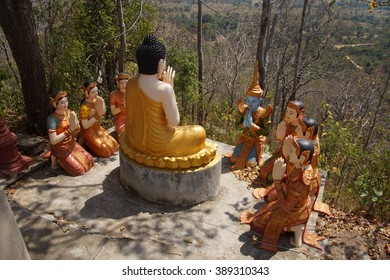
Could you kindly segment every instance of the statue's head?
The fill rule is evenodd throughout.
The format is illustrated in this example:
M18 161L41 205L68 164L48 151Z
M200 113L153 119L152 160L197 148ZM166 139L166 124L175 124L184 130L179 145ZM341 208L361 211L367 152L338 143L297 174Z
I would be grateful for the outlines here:
M56 91L52 93L52 94L49 98L51 106L55 109L59 108L66 109L67 109L68 106L67 93L66 91Z
M289 101L286 108L284 120L288 123L290 123L294 125L298 125L298 120L299 118L304 116L305 107L303 103L300 101Z
M292 163L298 163L302 165L305 165L310 164L314 151L314 146L312 142L306 139L296 137L295 136L293 141L292 141L290 157L289 156L289 161Z
M126 90L126 86L128 81L130 78L130 76L126 73L122 73L124 72L120 73L115 77L117 85L120 91L123 92Z
M153 35L149 34L143 40L142 44L138 46L136 52L136 56L138 67L138 71L140 74L153 75L158 73L158 67L160 60L165 60L166 56L166 51L165 47L162 43L157 41L157 40Z
M118 73L120 74L116 75L115 79L117 83L122 80L129 80L130 78L130 77L127 73L121 72L123 73Z
M93 81L89 80L83 84L84 99L85 98L96 98L98 94L98 92L97 83Z
M253 111L257 110L260 106L262 102L263 91L260 86L258 80L258 62L256 62L256 66L255 68L253 80L251 85L247 90L245 100L245 104Z
M300 128L298 131L298 136L305 139L310 140L315 140L317 136L318 132L318 122L312 118L306 117L301 118L298 119L298 123Z
M254 96L250 96L248 94L245 98L245 103L249 108L252 111L256 111L260 106L262 102L262 99Z

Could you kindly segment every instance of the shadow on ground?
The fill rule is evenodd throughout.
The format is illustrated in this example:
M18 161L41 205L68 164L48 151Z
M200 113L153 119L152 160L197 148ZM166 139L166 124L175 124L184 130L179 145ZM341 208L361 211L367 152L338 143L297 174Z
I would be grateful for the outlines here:
M161 213L166 213L182 211L190 208L193 206L184 207L174 206L152 203L142 199L134 192L125 189L121 184L119 178L119 167L111 171L103 182L103 192L85 201L85 206L81 209L80 214L82 217L92 219L102 217L113 219L119 219L136 215L143 212L146 212L150 214Z

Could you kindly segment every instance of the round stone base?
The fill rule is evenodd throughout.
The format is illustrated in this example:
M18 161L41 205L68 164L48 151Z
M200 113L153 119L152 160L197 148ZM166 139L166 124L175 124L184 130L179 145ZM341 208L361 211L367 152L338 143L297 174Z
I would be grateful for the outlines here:
M194 169L176 170L153 168L141 165L132 160L120 149L120 180L122 184L126 189L134 191L146 200L156 202L168 203L172 205L190 205L200 203L215 197L219 192L221 173L221 158L218 154L210 163L205 166Z

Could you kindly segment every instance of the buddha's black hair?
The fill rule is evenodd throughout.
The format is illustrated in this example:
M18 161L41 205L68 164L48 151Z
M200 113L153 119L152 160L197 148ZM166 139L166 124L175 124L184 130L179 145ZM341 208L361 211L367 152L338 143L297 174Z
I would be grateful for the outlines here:
M138 71L140 74L155 75L158 71L158 63L160 59L166 59L166 50L164 45L160 42L158 42L156 38L152 35L148 34L143 40L142 44L138 46L136 52L136 56L138 67Z

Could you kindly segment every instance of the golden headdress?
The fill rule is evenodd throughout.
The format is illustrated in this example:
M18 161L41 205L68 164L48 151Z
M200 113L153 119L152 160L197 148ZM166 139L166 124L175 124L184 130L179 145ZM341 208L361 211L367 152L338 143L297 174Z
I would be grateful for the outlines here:
M130 78L130 76L126 73L119 73L115 78L117 82L121 80L129 80Z
M88 81L84 83L83 86L83 90L88 92L89 93L91 89L97 86L97 83L93 81Z
M258 61L256 61L255 73L254 74L253 80L251 85L247 90L246 95L251 96L256 96L254 97L262 98L263 92L259 84L258 77Z
M58 104L58 101L62 98L66 96L67 96L67 92L65 91L59 91L55 93L54 92L53 96L55 95L54 99L53 97L49 97L50 104L54 107L55 107L53 103L56 102L54 103Z

